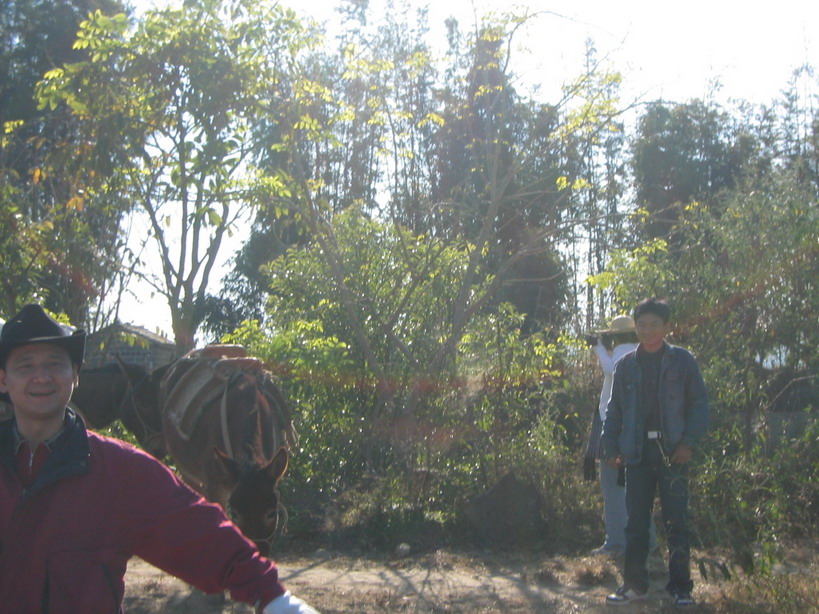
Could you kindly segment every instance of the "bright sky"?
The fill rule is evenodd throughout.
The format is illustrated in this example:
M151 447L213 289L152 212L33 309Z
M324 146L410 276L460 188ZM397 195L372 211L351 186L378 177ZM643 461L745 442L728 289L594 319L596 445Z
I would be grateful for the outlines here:
M786 85L793 69L806 63L819 68L819 2L812 0L781 0L752 3L735 0L691 0L675 3L648 0L408 0L412 6L428 6L431 32L443 41L445 19L454 15L464 31L474 26L476 20L492 11L499 12L516 8L539 14L516 36L513 68L527 86L540 85L547 99L566 81L580 73L587 38L594 41L600 58L608 58L612 67L624 74L626 91L636 97L682 101L707 95L714 78L722 83L721 102L733 97L757 103L770 103ZM341 0L280 0L300 13L333 24ZM182 0L131 0L139 9L177 3ZM388 0L369 0L370 9L377 15L383 11Z
M723 104L734 98L765 105L773 102L786 87L794 69L806 63L819 69L819 2L812 0L782 0L756 3L721 0L691 0L675 3L652 0L505 0L412 0L414 6L429 5L430 32L444 41L444 20L454 15L464 31L471 29L479 18L490 10L503 11L515 6L541 13L516 35L511 69L520 77L519 92L539 86L543 102L556 102L562 85L581 73L586 39L594 40L599 59L605 59L611 68L624 74L622 101L662 99L681 102L708 96L714 79L723 85L716 99ZM120 318L153 330L160 329L170 336L169 309L160 297L150 298L149 291L139 291L140 301L130 298ZM308 14L321 21L332 20L340 0L281 0L303 14ZM134 0L140 8L164 3L168 0ZM369 0L377 15L387 0Z
M707 95L710 81L716 78L724 85L720 101L733 97L767 104L785 87L793 69L802 64L819 65L819 2L808 0L780 0L776 2L743 3L726 0L692 0L676 3L653 0L450 0L444 1L412 0L413 5L429 6L431 30L443 37L443 21L455 15L464 31L475 25L476 19L490 11L503 11L515 6L540 14L516 36L513 69L530 85L540 85L549 98L566 81L580 73L586 39L594 40L600 58L608 58L613 68L624 74L626 90L636 96L682 101ZM308 0L304 3L290 2L298 12L306 12L323 21L335 16L336 0ZM383 10L387 0L370 0L370 9Z

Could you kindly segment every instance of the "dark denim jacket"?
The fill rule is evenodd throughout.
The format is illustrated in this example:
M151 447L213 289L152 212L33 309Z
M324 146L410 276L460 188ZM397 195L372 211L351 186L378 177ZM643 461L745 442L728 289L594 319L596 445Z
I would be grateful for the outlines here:
M661 427L664 447L669 455L678 443L683 443L693 449L706 432L710 421L708 398L704 381L695 359L687 350L666 343L662 361L659 387ZM627 465L641 462L645 433L646 414L641 404L641 376L635 351L624 356L615 366L612 393L608 404L603 433L603 442L606 458L613 458L621 453Z

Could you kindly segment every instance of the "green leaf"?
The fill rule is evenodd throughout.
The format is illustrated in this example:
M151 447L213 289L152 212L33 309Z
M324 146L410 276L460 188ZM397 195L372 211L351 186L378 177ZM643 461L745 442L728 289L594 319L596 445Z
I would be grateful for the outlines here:
M220 214L216 212L212 207L207 210L207 217L211 225L215 226L219 226L223 223L223 219Z

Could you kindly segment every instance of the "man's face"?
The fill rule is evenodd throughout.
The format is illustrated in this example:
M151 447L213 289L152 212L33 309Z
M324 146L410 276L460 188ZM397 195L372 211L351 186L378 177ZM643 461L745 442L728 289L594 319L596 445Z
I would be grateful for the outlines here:
M659 350L663 343L664 338L667 332L667 326L663 319L654 314L648 313L640 316L635 323L638 340L646 351L651 352Z
M18 419L35 420L44 420L62 415L74 389L78 382L78 367L73 364L67 351L60 346L49 344L32 344L19 347L11 351L6 362L5 369L0 369L0 392L8 393Z

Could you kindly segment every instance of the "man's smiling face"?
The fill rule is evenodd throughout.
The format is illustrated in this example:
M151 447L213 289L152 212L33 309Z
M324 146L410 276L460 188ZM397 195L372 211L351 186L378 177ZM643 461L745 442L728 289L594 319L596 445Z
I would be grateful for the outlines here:
M668 330L668 325L658 315L651 313L645 313L635 321L637 336L644 350L651 352L657 351L663 346L663 342Z
M67 351L60 346L43 343L26 345L13 349L7 358L5 369L0 369L0 392L8 393L18 420L35 421L54 420L62 416L74 389L78 382L78 367L73 364Z

